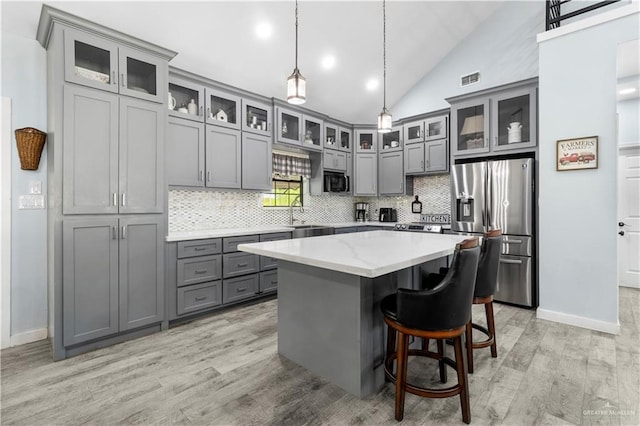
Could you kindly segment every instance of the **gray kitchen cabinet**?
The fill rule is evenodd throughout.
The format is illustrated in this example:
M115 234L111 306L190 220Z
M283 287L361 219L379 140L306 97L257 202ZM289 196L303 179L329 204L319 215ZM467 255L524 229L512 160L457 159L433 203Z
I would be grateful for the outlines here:
M326 170L331 170L342 171L346 172L347 168L347 153L342 151L338 151L333 149L325 149L323 152L323 168Z
M353 132L349 129L343 127L339 127L338 131L339 137L338 142L338 149L343 150L347 152L352 152L352 146Z
M425 172L425 143L413 143L409 144L406 144L404 149L405 163L405 174L420 174Z
M209 187L226 188L241 188L241 132L238 130L215 126L206 125L205 152L205 186Z
M235 252L233 253L225 253L223 256L223 278L229 278L258 272L260 268L259 260L259 256L254 254L242 252Z
M203 86L187 80L170 75L169 78L169 97L173 100L169 100L168 111L170 116L201 122L203 122L204 118L205 90ZM196 106L195 114L189 113L187 107L192 101ZM175 105L171 104L175 101Z
M405 145L404 155L405 167L405 174L418 174L440 173L448 171L448 166L447 139L442 139L430 142L414 143Z
M169 117L168 124L168 131L166 149L166 180L168 185L175 185L200 187L204 186L205 151L205 141L204 124L186 120Z
M261 272L259 276L259 292L262 293L273 292L277 290L278 282L278 277L277 270L268 270L270 271Z
M163 141L166 114L162 105L132 98L122 97L79 86L65 85L63 89L65 114L63 118L65 167L63 171L63 210L65 214L157 213L163 210L162 178L164 153Z
M384 133L378 133L379 152L388 151L402 151L404 146L403 139L403 126L393 126L390 132Z
M404 139L406 144L423 142L427 141L447 138L448 134L448 115L437 115L437 116L411 121L404 124Z
M261 242L275 241L287 239L291 239L292 233L290 232L283 232L279 233L264 234L260 235L259 240ZM271 270L277 268L278 260L275 258L264 256L260 256L260 270L263 271Z
M373 129L362 129L355 128L355 145L356 153L365 152L363 153L372 152L376 152L377 148L377 130Z
M177 258L179 259L197 256L204 256L222 253L222 239L218 238L212 239L205 239L182 241L177 244Z
M324 149L337 149L339 145L339 126L336 124L328 122L325 122L324 132L325 136L324 141Z
M241 110L241 98L225 91L215 89L207 87L205 90L205 109L206 107L205 119L205 123L239 130L241 127L241 120L240 116Z
M177 289L176 302L176 315L182 315L205 310L215 307L222 304L222 281L216 281L193 285Z
M209 256L200 256L193 258L178 259L177 264L177 287L180 287L210 281L218 280L222 278L222 257L219 255L213 255Z
M354 189L354 171L353 156L351 153L347 153L346 160L346 172L345 174L348 179L349 187L349 191L346 193L349 194L353 193Z
M280 107L276 107L276 142L278 143L291 144L301 146L303 139L303 135L302 114L292 110Z
M324 138L324 121L320 118L304 114L302 115L303 131L301 140L304 148L314 150L322 150Z
M255 295L259 290L259 274L253 274L235 278L222 280L223 287L222 294L223 303L226 304L246 299Z
M243 189L262 190L270 190L272 186L272 153L271 138L263 135L243 132L242 135L241 174L242 172L241 184Z
M160 243L164 236L161 216L150 215L130 217L99 217L87 219L68 219L63 221L63 311L63 345L68 346L115 334L119 332L160 322L164 319L164 307L163 254Z
M248 132L266 136L271 138L273 133L273 106L267 103L248 98L242 98L242 129L244 132Z
M361 153L355 155L354 176L354 196L374 196L378 195L377 190L377 184L378 180L377 171L377 154L374 152L369 154Z
M81 31L65 27L64 34L65 44L64 55L65 81L138 98L158 103L166 103L165 91L167 74L167 61L158 57L120 44L108 39Z
M403 159L404 155L402 151L393 151L391 152L381 152L379 155L378 189L379 187L379 195L404 195L406 190L406 179L404 173Z

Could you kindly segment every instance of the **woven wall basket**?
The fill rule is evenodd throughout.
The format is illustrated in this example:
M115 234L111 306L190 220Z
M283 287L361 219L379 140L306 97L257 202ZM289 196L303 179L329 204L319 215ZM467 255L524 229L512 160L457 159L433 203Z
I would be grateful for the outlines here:
M41 154L46 140L47 134L37 129L29 127L15 130L16 139L18 152L22 170L37 170L39 165Z

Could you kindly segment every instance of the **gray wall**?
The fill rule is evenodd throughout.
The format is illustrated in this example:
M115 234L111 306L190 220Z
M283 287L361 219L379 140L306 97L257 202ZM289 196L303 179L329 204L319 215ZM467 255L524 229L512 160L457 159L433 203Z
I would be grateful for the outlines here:
M11 335L14 336L35 331L41 331L47 328L46 231L46 210L18 210L18 196L28 193L28 184L33 181L40 181L46 198L47 171L46 166L46 146L37 172L21 170L15 140L12 138L12 229L11 318ZM18 128L33 127L46 131L47 127L46 110L46 52L35 40L2 33L2 95L12 99L12 131Z
M540 43L539 108L539 177L540 183L539 200L540 308L554 313L591 319L615 328L618 322L617 249L616 178L617 172L616 107L616 52L618 43L638 38L639 18L636 14L545 41ZM556 172L556 140L594 135L599 137L599 164L596 170Z
M429 73L420 81L399 101L390 109L396 119L449 107L446 98L537 76L538 72L538 47L535 36L544 30L544 1L506 2L475 31L463 41ZM480 82L466 87L460 87L460 76L480 71Z

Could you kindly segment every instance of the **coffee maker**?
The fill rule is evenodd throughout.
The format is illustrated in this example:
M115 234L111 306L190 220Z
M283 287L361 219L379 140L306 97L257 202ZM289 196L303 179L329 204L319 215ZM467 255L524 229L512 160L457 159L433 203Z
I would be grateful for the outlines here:
M369 212L368 214L369 205L368 203L360 202L356 203L355 204L355 220L358 222L364 222L368 220L369 218Z

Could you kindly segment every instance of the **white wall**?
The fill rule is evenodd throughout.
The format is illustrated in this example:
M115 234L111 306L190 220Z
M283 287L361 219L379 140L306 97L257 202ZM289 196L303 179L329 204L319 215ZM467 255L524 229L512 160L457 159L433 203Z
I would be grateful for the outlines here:
M616 59L617 45L621 42L637 38L640 26L639 14L635 13L622 18L588 27L540 42L539 59L539 220L540 308L537 316L610 332L618 332L618 317L616 195L617 158L616 123ZM599 137L598 169L556 172L556 140L594 135ZM575 24L586 24L596 18L590 18ZM599 18L612 15L603 13Z
M446 98L472 92L538 76L538 47L535 36L544 30L545 3L538 1L508 1L466 38L428 74L424 77L399 101L391 107L391 111L396 119L449 107ZM460 87L460 77L476 71L480 71L480 82L464 87Z
M13 345L40 339L46 337L47 322L46 235L46 210L18 210L18 199L20 195L27 194L29 182L42 181L42 190L46 197L47 172L46 167L46 146L42 156L39 169L35 171L21 170L14 137L12 143L12 222L11 309L11 340ZM12 131L18 128L33 127L46 131L47 127L46 102L46 51L33 39L29 39L2 32L2 74L1 95L12 99Z
M619 144L622 146L640 144L640 97L639 97L618 102L617 107L619 127Z

